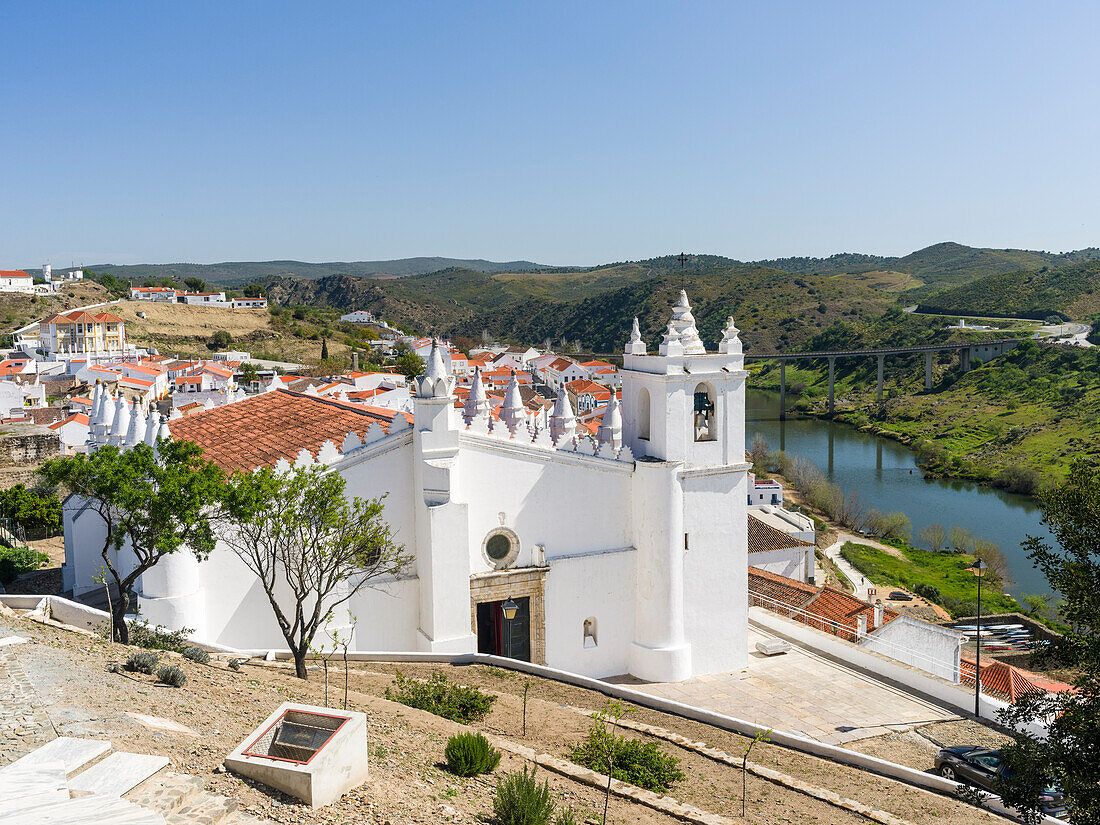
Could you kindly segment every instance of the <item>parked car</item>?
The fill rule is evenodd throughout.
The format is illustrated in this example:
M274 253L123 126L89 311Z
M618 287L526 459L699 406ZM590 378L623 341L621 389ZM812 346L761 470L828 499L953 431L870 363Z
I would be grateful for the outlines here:
M913 597L909 594L903 591L896 590L889 593L888 598L889 600L900 601L907 601L912 600Z
M995 780L1000 776L1008 776L1006 769L1002 762L1000 750L973 746L956 746L940 750L935 762L935 771L945 778L959 782L973 785L992 792ZM1043 813L1047 815L1062 818L1066 812L1062 789L1052 787L1044 790L1040 797L1040 802Z

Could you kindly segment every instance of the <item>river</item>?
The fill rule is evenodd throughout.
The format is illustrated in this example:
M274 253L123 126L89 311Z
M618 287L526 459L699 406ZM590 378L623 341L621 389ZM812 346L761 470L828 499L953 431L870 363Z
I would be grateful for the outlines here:
M781 449L791 455L801 455L816 464L845 492L856 491L865 507L886 512L903 511L911 520L914 540L921 528L935 521L948 529L959 524L975 536L995 542L1003 550L1013 579L1006 589L1014 594L1051 592L1045 577L1035 569L1020 545L1027 535L1050 538L1035 502L1031 498L959 480L924 480L913 452L895 441L860 432L853 427L821 419L789 416L786 421L779 421L778 394L749 389L746 400L746 441L749 448L756 432L762 433L773 450Z

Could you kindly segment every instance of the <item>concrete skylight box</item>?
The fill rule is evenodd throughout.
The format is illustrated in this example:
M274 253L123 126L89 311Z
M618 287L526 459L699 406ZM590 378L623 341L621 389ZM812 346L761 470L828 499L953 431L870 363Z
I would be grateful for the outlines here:
M243 741L225 760L226 767L234 772L290 794L315 808L332 803L349 790L363 783L368 777L367 747L364 713L293 703L284 703Z

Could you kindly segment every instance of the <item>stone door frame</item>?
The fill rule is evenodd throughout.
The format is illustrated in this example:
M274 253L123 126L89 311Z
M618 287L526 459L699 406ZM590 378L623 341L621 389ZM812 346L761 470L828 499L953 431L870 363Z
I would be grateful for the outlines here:
M530 641L531 661L536 664L545 664L545 580L549 567L524 567L491 572L475 575L470 577L471 619L471 631L477 637L477 605L481 603L503 601L510 598L529 597L530 627L531 637Z

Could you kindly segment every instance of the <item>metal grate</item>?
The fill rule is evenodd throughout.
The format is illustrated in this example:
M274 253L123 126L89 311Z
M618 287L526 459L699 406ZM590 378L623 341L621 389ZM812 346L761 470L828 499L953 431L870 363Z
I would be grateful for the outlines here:
M348 719L340 716L333 716L293 710L288 710L259 736L243 753L247 756L256 756L302 764L308 763L324 746Z

